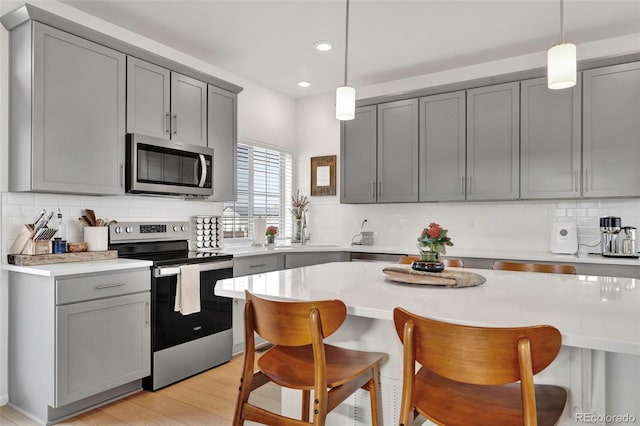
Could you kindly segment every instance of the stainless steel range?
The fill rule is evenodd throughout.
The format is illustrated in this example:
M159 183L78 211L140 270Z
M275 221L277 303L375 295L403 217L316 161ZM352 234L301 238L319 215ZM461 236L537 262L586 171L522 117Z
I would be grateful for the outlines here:
M232 348L232 300L227 298L216 296L214 290L217 280L233 276L233 255L217 252L195 252L187 250L190 233L190 222L123 222L110 225L110 249L118 251L118 257L149 260L153 261L151 293L151 314L152 326L151 349L151 376L143 380L145 389L156 390L230 360ZM174 310L178 277L182 265L198 264L200 272L200 312L184 315Z

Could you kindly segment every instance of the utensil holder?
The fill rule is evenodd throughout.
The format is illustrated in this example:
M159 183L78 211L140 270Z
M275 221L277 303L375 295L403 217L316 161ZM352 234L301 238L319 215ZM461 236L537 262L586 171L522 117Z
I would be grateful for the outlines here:
M105 227L84 227L84 240L88 246L88 251L106 251L108 248L108 227L104 226Z

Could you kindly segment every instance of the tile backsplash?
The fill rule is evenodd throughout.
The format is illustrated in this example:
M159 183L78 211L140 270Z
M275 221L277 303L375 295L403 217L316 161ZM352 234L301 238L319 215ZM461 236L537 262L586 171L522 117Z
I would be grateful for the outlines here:
M600 200L492 202L357 205L335 204L311 196L309 226L314 243L331 243L350 244L352 236L358 233L363 220L367 219L367 230L375 231L375 245L414 248L419 232L431 222L438 222L447 229L455 244L451 251L457 247L467 249L495 248L500 249L548 251L552 222L576 222L581 252L597 251L598 247L588 247L584 245L598 245L600 240L599 218L607 214L621 217L623 226L640 227L640 199L604 199Z
M120 221L145 221L164 220L187 221L191 216L200 215L221 215L222 209L221 203L198 200L186 200L175 198L130 195L126 196L88 196L30 193L20 193L2 192L2 219L0 236L2 236L2 253L6 254L8 248L12 243L22 224L32 222L41 208L57 212L59 207L66 225L67 241L83 241L82 228L78 220L87 208L94 210L97 217Z

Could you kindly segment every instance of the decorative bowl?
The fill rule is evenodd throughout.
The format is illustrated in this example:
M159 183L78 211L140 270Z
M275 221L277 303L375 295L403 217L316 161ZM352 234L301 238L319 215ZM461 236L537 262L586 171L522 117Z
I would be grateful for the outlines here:
M418 271L429 272L442 272L445 268L443 263L439 261L434 262L416 261L411 262L411 268Z

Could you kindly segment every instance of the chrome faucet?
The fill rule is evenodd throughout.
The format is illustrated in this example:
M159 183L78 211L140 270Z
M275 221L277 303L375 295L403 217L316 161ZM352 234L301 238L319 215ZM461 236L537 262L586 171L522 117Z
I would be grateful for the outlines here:
M300 231L300 241L301 245L305 245L306 243L305 231L306 225L306 216L304 212L303 212L301 216Z

